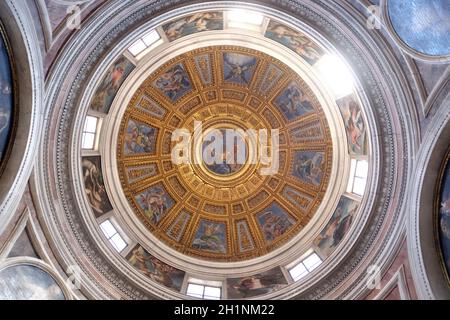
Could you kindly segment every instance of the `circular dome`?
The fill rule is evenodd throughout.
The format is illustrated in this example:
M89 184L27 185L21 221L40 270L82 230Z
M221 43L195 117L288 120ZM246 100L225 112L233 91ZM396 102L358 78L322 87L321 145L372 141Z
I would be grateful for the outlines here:
M147 78L133 95L122 117L116 153L121 185L132 211L127 213L138 217L152 235L183 254L212 261L240 261L265 255L294 237L313 217L324 197L331 175L333 148L329 127L322 107L311 89L297 74L282 62L262 52L237 46L209 46L178 55L160 67Z
M0 86L4 97L14 95L14 112L0 112L3 133L6 153L0 161L0 228L3 232L1 275L11 279L11 270L37 278L47 275L46 283L33 283L58 298L79 299L296 299L405 299L449 297L442 251L445 231L440 206L446 196L443 184L448 147L450 109L445 98L448 75L444 66L449 57L445 0L381 1L351 1L347 2L287 0L242 2L198 0L134 1L82 1L69 9L77 11L64 17L67 5L38 0L32 8L13 1L0 1L0 35L8 48L4 60ZM417 20L413 25L401 23L400 15ZM3 99L7 110L12 100Z
M76 42L75 51L67 50L57 65L62 70L49 91L51 127L46 129L47 138L40 154L42 188L37 190L51 200L54 189L59 202L44 203L52 219L49 228L65 239L66 264L73 259L84 266L83 273L93 277L86 282L89 292L110 297L104 285L110 283L117 298L188 298L188 284L195 280L222 288L222 299L259 298L301 298L314 299L353 296L355 286L364 286L366 273L354 273L380 261L392 238L384 236L398 227L401 216L393 202L403 199L403 184L392 176L403 178L409 167L404 157L411 150L393 140L399 137L409 139L398 110L406 110L403 98L396 95L399 91L385 91L383 81L400 91L401 86L386 75L391 68L383 55L370 54L379 50L367 28L349 29L345 17L335 19L337 8L318 12L312 3L289 8L240 5L263 18L259 27L243 28L232 21L236 3L207 2L175 8L153 20L152 4L134 8L134 19L120 20L120 27L110 29L109 19L99 16L99 39L83 36ZM270 168L271 162L262 161L258 152L252 152L252 142L241 135L267 128L268 151L273 151L271 137L279 129L279 166L276 174L265 176L260 170ZM321 263L299 280L290 273L310 257ZM274 279L263 291L241 292L248 279ZM241 163L228 163L228 151L235 149L245 150ZM207 157L192 161L198 155L208 154L213 140L217 150L209 155L220 160L212 164ZM196 139L196 128L207 135L214 132L223 139ZM149 46L144 42L151 33L157 42ZM237 135L229 147L227 130ZM226 56L245 57L241 65ZM173 150L178 151L180 163L172 160ZM297 104L312 111L297 113Z

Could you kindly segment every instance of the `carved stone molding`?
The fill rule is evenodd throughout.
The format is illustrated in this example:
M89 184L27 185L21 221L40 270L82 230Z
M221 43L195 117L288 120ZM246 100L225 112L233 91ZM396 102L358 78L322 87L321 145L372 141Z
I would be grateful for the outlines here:
M0 16L5 27L8 38L11 42L13 59L16 65L17 85L17 111L18 117L17 134L13 142L11 153L0 181L0 235L8 224L10 218L16 210L28 182L34 163L42 127L43 97L43 78L41 54L39 46L39 42L29 15L26 3L14 1L3 1L0 5Z
M324 41L332 44L352 65L358 79L358 85L365 100L363 105L371 107L366 112L369 117L372 155L375 165L371 174L378 178L368 182L370 192L365 199L364 218L339 252L334 255L327 265L327 272L317 273L305 282L290 286L277 294L277 298L318 299L331 297L344 298L355 295L361 290L365 280L367 266L381 262L385 253L395 250L396 240L403 231L405 216L406 187L411 176L416 134L418 130L412 103L402 72L392 54L383 47L384 39L375 31L365 29L365 21L354 8L339 1L323 1L307 2L296 0L268 0L254 3L268 6L294 17L290 23L309 26ZM111 60L120 54L132 40L126 38L130 31L172 9L174 15L183 13L182 5L193 4L186 0L166 1L111 1L88 20L85 27L72 37L60 54L47 80L45 127L36 168L35 187L43 219L48 227L48 232L59 255L63 266L74 264L79 265L84 273L82 288L94 298L119 299L184 298L181 294L167 294L158 285L145 282L136 274L120 268L120 256L107 250L100 243L102 239L90 232L93 227L81 216L76 194L83 191L75 188L73 184L80 184L70 169L79 158L71 158L77 151L72 143L71 131L80 112L78 108L87 84L93 76L92 72L103 65L102 60ZM240 3L235 1L206 3L199 1L194 5L197 10Z

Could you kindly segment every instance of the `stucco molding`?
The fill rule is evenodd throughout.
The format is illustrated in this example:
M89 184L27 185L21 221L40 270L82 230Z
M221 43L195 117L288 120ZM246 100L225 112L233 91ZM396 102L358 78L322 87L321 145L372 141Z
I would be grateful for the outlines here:
M367 213L365 224L360 226L347 241L346 249L336 254L328 274L317 274L300 285L281 291L278 297L286 298L311 299L327 298L334 294L344 298L359 284L365 280L364 273L347 284L346 279L360 267L378 259L387 247L392 249L392 239L398 237L404 222L403 208L408 174L410 174L417 129L414 114L410 113L411 101L409 93L402 88L401 70L397 76L387 77L395 67L396 61L389 55L376 57L383 40L367 33L363 26L365 22L351 18L345 8L334 2L301 3L297 1L272 1L265 4L289 13L320 31L331 42L336 43L346 57L350 57L360 78L362 91L376 116L370 119L374 148L373 156L380 170L371 172L380 179L370 182L369 204L365 209ZM36 189L44 218L65 265L76 263L81 265L86 276L85 288L99 298L122 298L130 299L183 297L177 294L169 295L163 294L158 285L148 283L137 287L138 276L125 270L116 270L118 255L109 255L100 248L86 226L87 222L79 213L79 206L74 200L73 182L80 183L79 178L70 172L72 139L70 134L80 97L92 71L108 50L122 40L123 34L129 29L133 29L160 12L188 3L188 1L155 1L150 4L143 1L116 1L89 20L86 25L64 48L47 81L48 89L45 102L50 107L46 115L48 126L41 146L36 174ZM55 196L57 200L50 203Z
M5 172L1 178L0 197L0 235L8 225L10 219L17 209L29 179L34 163L42 128L43 102L43 68L39 43L29 11L25 2L8 0L3 2L0 16L8 15L8 19L4 19L7 31L11 32L10 36L14 48L13 53L17 68L18 86L18 123L17 132L11 154L6 165Z
M435 197L436 184L438 180L439 168L449 147L450 125L450 103L448 99L437 111L428 127L423 139L422 145L416 159L414 176L410 186L409 204L406 210L408 214L408 250L411 261L411 268L419 299L449 299L450 295L440 264L439 257L435 243L433 212Z

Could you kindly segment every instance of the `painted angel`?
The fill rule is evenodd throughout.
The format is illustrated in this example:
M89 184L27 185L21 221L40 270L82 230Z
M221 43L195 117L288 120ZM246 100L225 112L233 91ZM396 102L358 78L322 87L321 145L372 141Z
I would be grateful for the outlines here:
M251 59L247 61L242 63L237 63L239 62L232 61L228 55L224 55L224 61L231 69L230 74L226 75L225 80L227 81L231 79L236 78L240 79L243 83L248 84L249 84L245 76L247 71L249 71L255 64L255 59Z

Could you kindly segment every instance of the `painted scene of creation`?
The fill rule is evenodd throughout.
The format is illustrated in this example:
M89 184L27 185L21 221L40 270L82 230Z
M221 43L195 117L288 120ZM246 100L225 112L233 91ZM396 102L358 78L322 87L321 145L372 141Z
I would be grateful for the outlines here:
M330 220L320 234L314 241L314 245L318 248L317 249L323 259L330 255L344 237L349 230L359 206L359 203L349 198L342 196L337 207Z
M307 36L288 27L278 23L272 20L269 24L266 32L265 36L287 47L297 53L311 65L312 65L318 61L324 53L323 50L308 37Z
M256 214L257 220L264 238L266 242L270 244L279 238L289 230L296 223L295 219L286 212L281 206L274 202L267 208L260 213Z
M104 214L112 211L112 206L110 202L105 188L104 181L101 164L101 156L92 156L90 157L83 157L82 162L83 178L85 190L89 203L96 217L99 217Z
M163 29L169 41L173 41L188 35L206 31L219 30L223 29L223 12L202 12L179 19L169 23L163 26Z
M247 145L244 137L233 131L229 131L226 129L218 129L214 134L213 136L209 137L203 144L202 152L203 156L202 158L207 169L218 175L224 176L233 174L239 171L244 165L247 158ZM215 141L216 136L222 139L222 144L217 143L221 141ZM209 159L212 161L205 161L205 159Z
M349 152L353 155L362 155L366 154L366 127L365 122L363 118L361 110L358 103L353 95L350 95L337 101L344 123L347 137Z
M293 82L283 89L273 102L273 103L288 121L292 121L298 118L309 114L314 112L313 103L310 97L306 94L304 89L300 87L299 83Z
M127 125L127 129L126 134L124 138L124 154L128 156L143 154L154 154L156 151L156 143L158 135L158 129L146 124L139 121L130 119Z
M180 291L182 285L184 280L185 272L175 268L165 263L153 256L148 252L141 246L137 246L129 255L127 258L130 263L134 267L146 276L155 281L168 288L178 291Z
M135 200L147 219L154 225L158 224L164 217L170 209L174 206L175 202L171 196L168 193L162 184L158 184L151 187L139 194L135 196Z
M293 157L292 176L301 182L307 184L313 185L317 187L321 185L324 174L325 166L325 153L322 151L302 151L300 150L295 152Z
M223 53L224 81L227 83L232 83L247 86L251 83L257 63L257 59L251 56L235 53Z
M253 297L268 294L281 289L288 285L287 281L279 267L265 272L250 276L239 278L235 278L227 279L227 291L228 299L241 299Z
M108 113L113 101L114 100L119 89L125 80L128 76L134 69L134 65L128 60L124 57L121 57L109 68L105 76L104 76L95 93L90 106L93 110L104 113Z
M171 102L175 102L183 97L187 93L192 90L192 86L191 81L187 72L185 68L181 62L166 71L161 75L154 81L153 86L161 92L165 96L171 100Z
M217 253L227 253L227 247L226 224L222 222L217 222L205 220L201 220L196 233L192 244L192 248L203 251Z

